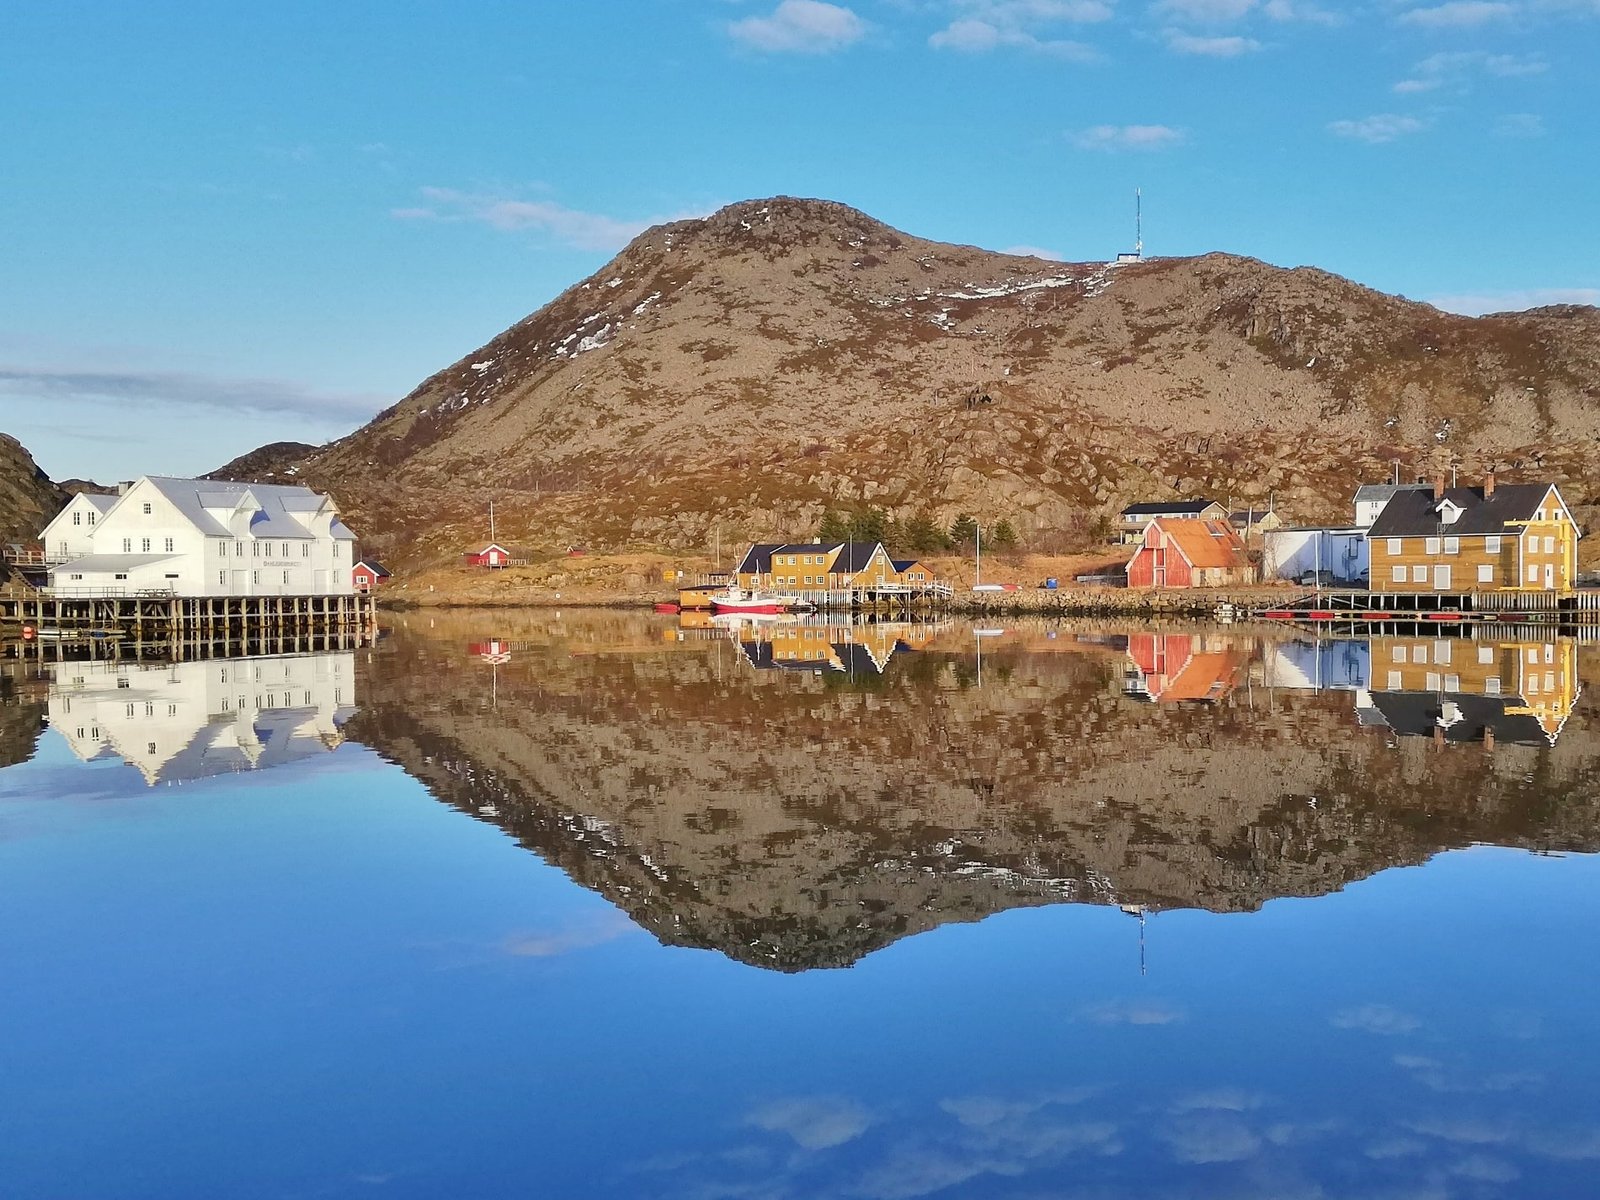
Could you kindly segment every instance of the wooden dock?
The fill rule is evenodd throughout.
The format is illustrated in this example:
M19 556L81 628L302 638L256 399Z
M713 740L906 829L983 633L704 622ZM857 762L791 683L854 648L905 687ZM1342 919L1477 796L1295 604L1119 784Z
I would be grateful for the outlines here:
M1503 623L1519 625L1600 625L1600 589L1554 590L1505 590L1459 593L1427 592L1398 592L1326 589L1302 595L1289 602L1255 610L1251 615L1259 619L1351 628L1375 628L1389 623L1441 625L1456 623Z
M321 642L369 633L375 624L375 599L368 593L288 596L188 597L166 594L78 594L27 589L0 592L0 635L17 640L42 659L49 648L79 647L102 648L108 654L159 652L175 660L234 652L289 652L296 649L321 649ZM258 646L286 647L272 651L238 650Z

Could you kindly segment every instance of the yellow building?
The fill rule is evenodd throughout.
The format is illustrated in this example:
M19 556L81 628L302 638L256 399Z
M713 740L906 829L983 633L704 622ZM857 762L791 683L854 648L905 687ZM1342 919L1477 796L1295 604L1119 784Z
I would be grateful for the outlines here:
M935 582L931 571L922 562L893 560L881 542L849 542L830 545L819 543L753 544L733 570L737 586L750 590L776 591L838 591L876 589L922 589Z
M1496 485L1491 475L1480 488L1457 487L1399 491L1387 502L1367 533L1370 552L1370 589L1380 592L1569 591L1575 586L1578 528L1556 486L1548 484Z
M1404 636L1370 639L1370 690L1373 705L1398 732L1439 732L1450 740L1483 740L1484 730L1492 730L1501 741L1532 741L1536 734L1553 743L1573 711L1579 694L1576 641L1550 636L1499 641Z

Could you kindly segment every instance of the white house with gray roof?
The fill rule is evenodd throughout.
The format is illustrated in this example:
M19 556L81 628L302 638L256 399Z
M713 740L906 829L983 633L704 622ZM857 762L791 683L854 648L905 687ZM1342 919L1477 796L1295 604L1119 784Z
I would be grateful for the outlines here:
M356 536L344 525L331 498L302 487L147 476L124 486L116 496L77 495L43 531L52 589L60 593L169 593L182 596L224 597L351 594Z

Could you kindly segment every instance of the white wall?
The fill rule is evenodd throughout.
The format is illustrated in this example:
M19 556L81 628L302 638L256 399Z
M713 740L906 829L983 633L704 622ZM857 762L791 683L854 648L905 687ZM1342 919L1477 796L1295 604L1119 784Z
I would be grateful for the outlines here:
M1264 534L1262 572L1264 579L1296 579L1304 573L1318 570L1331 571L1339 581L1354 580L1370 568L1370 548L1362 531L1337 529L1288 529L1268 531Z

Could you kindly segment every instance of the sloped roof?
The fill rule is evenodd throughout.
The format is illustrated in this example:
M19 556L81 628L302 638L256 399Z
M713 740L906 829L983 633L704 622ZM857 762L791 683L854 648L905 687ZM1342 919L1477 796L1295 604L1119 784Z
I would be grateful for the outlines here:
M841 573L851 573L863 569L881 546L882 542L861 542L829 543L806 542L802 543L768 544L758 543L750 547L735 569L738 573L765 573L771 571L772 559L777 554L815 554L827 555L837 553L830 570Z
M774 553L783 548L785 544L756 543L751 545L735 568L737 573L764 573L770 570L772 557Z
M357 568L364 567L371 571L375 576L382 577L390 577L392 573L381 564L372 560L364 559L355 564Z
M83 499L89 502L102 514L110 510L121 496L115 493L94 493L84 492L77 494Z
M1464 510L1454 523L1445 524L1441 521L1431 489L1398 492L1389 500L1368 531L1371 538L1415 536L1503 534L1518 535L1522 529L1518 526L1508 526L1506 522L1531 520L1551 488L1549 484L1498 485L1487 499L1482 488L1459 487L1446 489L1443 497Z
M1196 516L1217 502L1207 499L1176 499L1163 502L1143 502L1129 505L1120 511L1122 516Z
M1407 483L1397 484L1390 483L1386 484L1363 484L1357 487L1354 499L1357 503L1368 502L1387 501L1400 492L1409 491L1431 491L1432 485L1428 483Z
M207 509L231 508L248 495L259 506L251 521L251 531L257 537L308 539L314 536L304 523L304 517L320 510L330 501L327 497L303 486L229 482L156 476L148 476L144 479L197 528L209 536L227 537L231 531ZM354 535L335 520L333 537L351 541Z
M178 555L158 554L92 554L51 567L51 572L112 572L123 571L176 559Z
M862 570L867 566L873 555L881 546L881 542L846 542L838 546L838 555L833 564L833 570L843 573L850 573Z
M1158 518L1153 522L1193 567L1206 569L1244 567L1249 565L1248 550L1228 521L1216 519Z
M1526 701L1520 696L1510 695L1490 696L1460 693L1406 692L1374 692L1371 697L1375 708L1388 726L1398 734L1433 736L1436 729L1442 729L1445 740L1452 742L1482 742L1486 730L1492 730L1498 743L1535 746L1550 744L1554 739L1526 709Z

